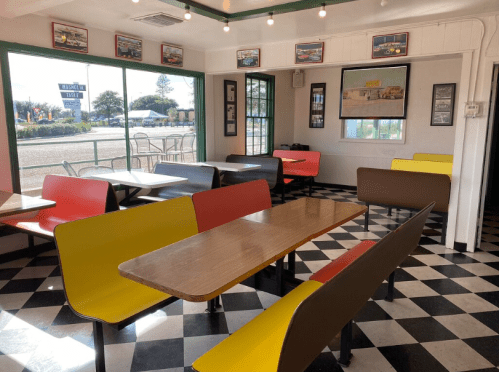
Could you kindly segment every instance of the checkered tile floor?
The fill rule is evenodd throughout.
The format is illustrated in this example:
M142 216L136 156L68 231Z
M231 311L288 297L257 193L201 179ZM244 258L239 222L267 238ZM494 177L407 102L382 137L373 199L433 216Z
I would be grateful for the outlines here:
M487 216L481 249L475 253L460 253L440 246L441 217L431 215L418 247L396 272L396 298L393 303L384 302L386 283L355 317L352 364L344 372L371 371L498 371L499 361L499 216ZM94 371L92 331L92 324L74 315L66 304L55 249L34 257L26 258L0 265L0 371L10 372L33 371ZM194 360L274 303L277 297L239 285L222 295L222 310L214 314L205 313L206 305L179 301L136 322L120 332L105 328L105 352L108 371L189 371ZM305 279L363 239L379 239L408 218L410 213L406 211L394 212L393 217L388 217L384 208L371 207L370 232L364 233L362 216L302 246L297 252L297 277ZM339 343L337 337L306 371L330 371L334 356L338 357ZM336 189L315 187L314 197L357 203L355 192ZM305 192L294 190L288 200L306 196ZM274 195L273 199L278 205L280 196Z

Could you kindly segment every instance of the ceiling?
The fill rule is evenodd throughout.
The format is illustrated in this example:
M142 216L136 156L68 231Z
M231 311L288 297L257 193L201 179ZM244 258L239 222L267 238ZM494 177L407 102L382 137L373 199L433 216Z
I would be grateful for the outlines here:
M270 28L266 23L265 18L256 18L230 23L231 31L225 34L222 22L193 13L192 20L168 27L159 28L131 20L133 18L157 12L162 12L182 18L184 13L183 9L160 0L142 0L138 3L134 3L130 0L4 0L0 6L0 16L10 18L32 13L58 20L130 35L147 39L176 44L200 50L214 50L240 46L258 46L265 43L297 39L315 39L319 36L410 23L499 11L499 1L495 0L389 0L385 7L380 6L380 0L361 0L328 6L325 19L318 18L318 8L274 16L275 24ZM270 4L279 5L291 0L198 0L199 3L230 13L259 8ZM16 3L25 5L16 8Z

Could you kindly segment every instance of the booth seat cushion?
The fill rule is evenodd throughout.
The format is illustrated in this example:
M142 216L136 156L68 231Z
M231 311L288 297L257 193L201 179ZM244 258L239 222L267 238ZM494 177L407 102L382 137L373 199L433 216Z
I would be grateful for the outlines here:
M202 372L257 372L276 372L282 347L288 327L295 310L308 296L321 287L321 283L314 281L308 281L303 283L262 313L212 349L194 362L193 367L195 371Z
M320 168L320 163L321 153L317 151L304 151L282 150L274 150L273 155L275 157L293 159L299 160L300 159L305 159L305 161L296 163L285 162L283 163L284 175L287 175L301 177L314 177L318 176Z

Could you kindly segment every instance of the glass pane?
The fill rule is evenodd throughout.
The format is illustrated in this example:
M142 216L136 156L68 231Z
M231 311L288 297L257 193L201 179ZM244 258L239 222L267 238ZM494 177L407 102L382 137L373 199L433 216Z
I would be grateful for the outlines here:
M257 117L259 116L259 100L257 99L253 99L252 102L252 116Z
M247 98L251 98L251 93L252 79L248 78L247 80L246 78L246 90Z
M263 80L261 80L260 83L260 98L267 98L267 82Z
M143 71L127 69L127 81L129 130L132 150L131 154L139 160L141 169L152 172L156 162L161 160L189 162L193 162L197 160L194 96L194 78ZM149 155L155 153L159 155Z
M247 155L252 155L254 154L253 149L253 119L248 118L246 122L246 136L247 138L246 143L247 147L246 151Z
M345 138L368 139L395 140L399 140L402 139L402 132L403 120L377 120L360 119L356 120L344 120L344 134Z
M265 100L260 100L260 115L261 117L268 116L267 113L267 101Z
M252 98L258 98L260 97L259 92L259 80L257 80L253 79L252 81L251 90Z
M107 170L112 171L111 162L113 158L126 156L125 132L123 116L123 85L121 68L91 64L13 53L9 53L9 58L16 126L17 146L22 193L39 196L45 175L51 174L70 175L84 175Z
M251 99L249 98L248 97L246 107L247 113L246 111L246 116L252 116L252 108Z

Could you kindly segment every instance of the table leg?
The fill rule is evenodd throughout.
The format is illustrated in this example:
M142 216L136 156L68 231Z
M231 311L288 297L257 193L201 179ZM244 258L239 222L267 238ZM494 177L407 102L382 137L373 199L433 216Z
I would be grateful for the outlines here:
M130 187L129 186L125 186L125 198L119 203L124 206L130 205L129 204L131 200L141 189L142 188L137 188L132 192L129 191Z
M218 310L216 309L221 307L220 300L220 296L217 296L217 297L211 300L207 301L207 308L205 311L209 313L214 313Z
M280 258L276 263L276 293L279 297L283 295L283 286L284 278L283 274L284 262L284 258Z
M295 265L296 259L296 253L297 252L293 251L288 254L288 270L293 273L293 275L295 274L295 270L296 264Z

